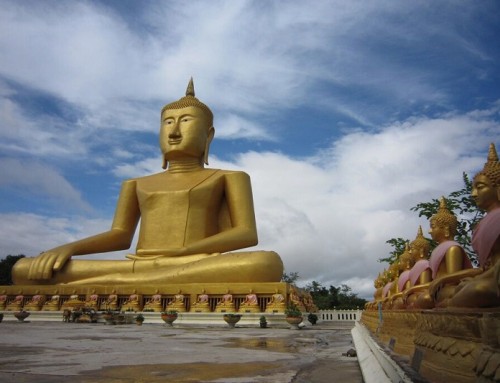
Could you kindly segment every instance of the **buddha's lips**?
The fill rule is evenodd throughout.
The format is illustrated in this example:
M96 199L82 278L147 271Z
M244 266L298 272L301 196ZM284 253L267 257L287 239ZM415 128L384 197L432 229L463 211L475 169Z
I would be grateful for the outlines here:
M180 143L182 140L182 138L177 138L173 139L169 139L168 142L168 143L172 145Z

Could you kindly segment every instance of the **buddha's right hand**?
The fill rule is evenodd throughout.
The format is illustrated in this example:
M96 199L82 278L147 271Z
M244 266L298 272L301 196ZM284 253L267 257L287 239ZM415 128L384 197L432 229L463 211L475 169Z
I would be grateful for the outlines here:
M71 249L63 246L56 248L41 253L39 256L35 257L31 263L28 275L28 279L35 280L46 280L52 278L53 272L61 269L71 257L73 253Z

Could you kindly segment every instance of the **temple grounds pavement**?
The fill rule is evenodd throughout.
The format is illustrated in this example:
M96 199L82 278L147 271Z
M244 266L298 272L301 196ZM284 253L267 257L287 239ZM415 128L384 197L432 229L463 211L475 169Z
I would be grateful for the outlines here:
M163 324L153 323L118 325L108 325L97 323L29 322L29 317L25 323L5 320L0 324L1 343L0 348L0 382L74 383L161 382L227 382L242 383L265 382L282 383L362 382L363 378L356 357L342 356L353 347L351 332L354 322L324 322L298 330L292 329L285 323L262 329L257 326L237 326L232 329L225 324L204 326L183 324L167 327Z

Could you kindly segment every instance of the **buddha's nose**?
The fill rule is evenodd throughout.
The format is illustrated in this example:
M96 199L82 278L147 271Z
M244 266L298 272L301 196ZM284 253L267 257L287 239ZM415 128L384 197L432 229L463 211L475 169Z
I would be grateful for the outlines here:
M175 123L170 133L169 134L169 138L176 138L181 136L180 132L179 125L178 123Z

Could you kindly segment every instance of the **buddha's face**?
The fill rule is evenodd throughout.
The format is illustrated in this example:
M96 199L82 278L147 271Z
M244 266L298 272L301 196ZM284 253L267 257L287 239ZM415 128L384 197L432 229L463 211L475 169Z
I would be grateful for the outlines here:
M475 178L473 183L471 195L474 200L476 204L479 208L488 212L494 208L500 206L500 201L497 188L495 188L489 178L482 174L478 174Z
M166 155L167 160L189 157L202 158L207 144L207 140L211 140L211 136L213 136L213 127L211 127L207 117L201 109L196 107L191 106L182 109L166 110L162 113L162 117L160 133L160 144L162 152Z
M429 233L434 241L435 241L439 243L446 239L447 235L446 234L446 228L443 227L438 224L435 220L431 220L430 223L430 228Z

